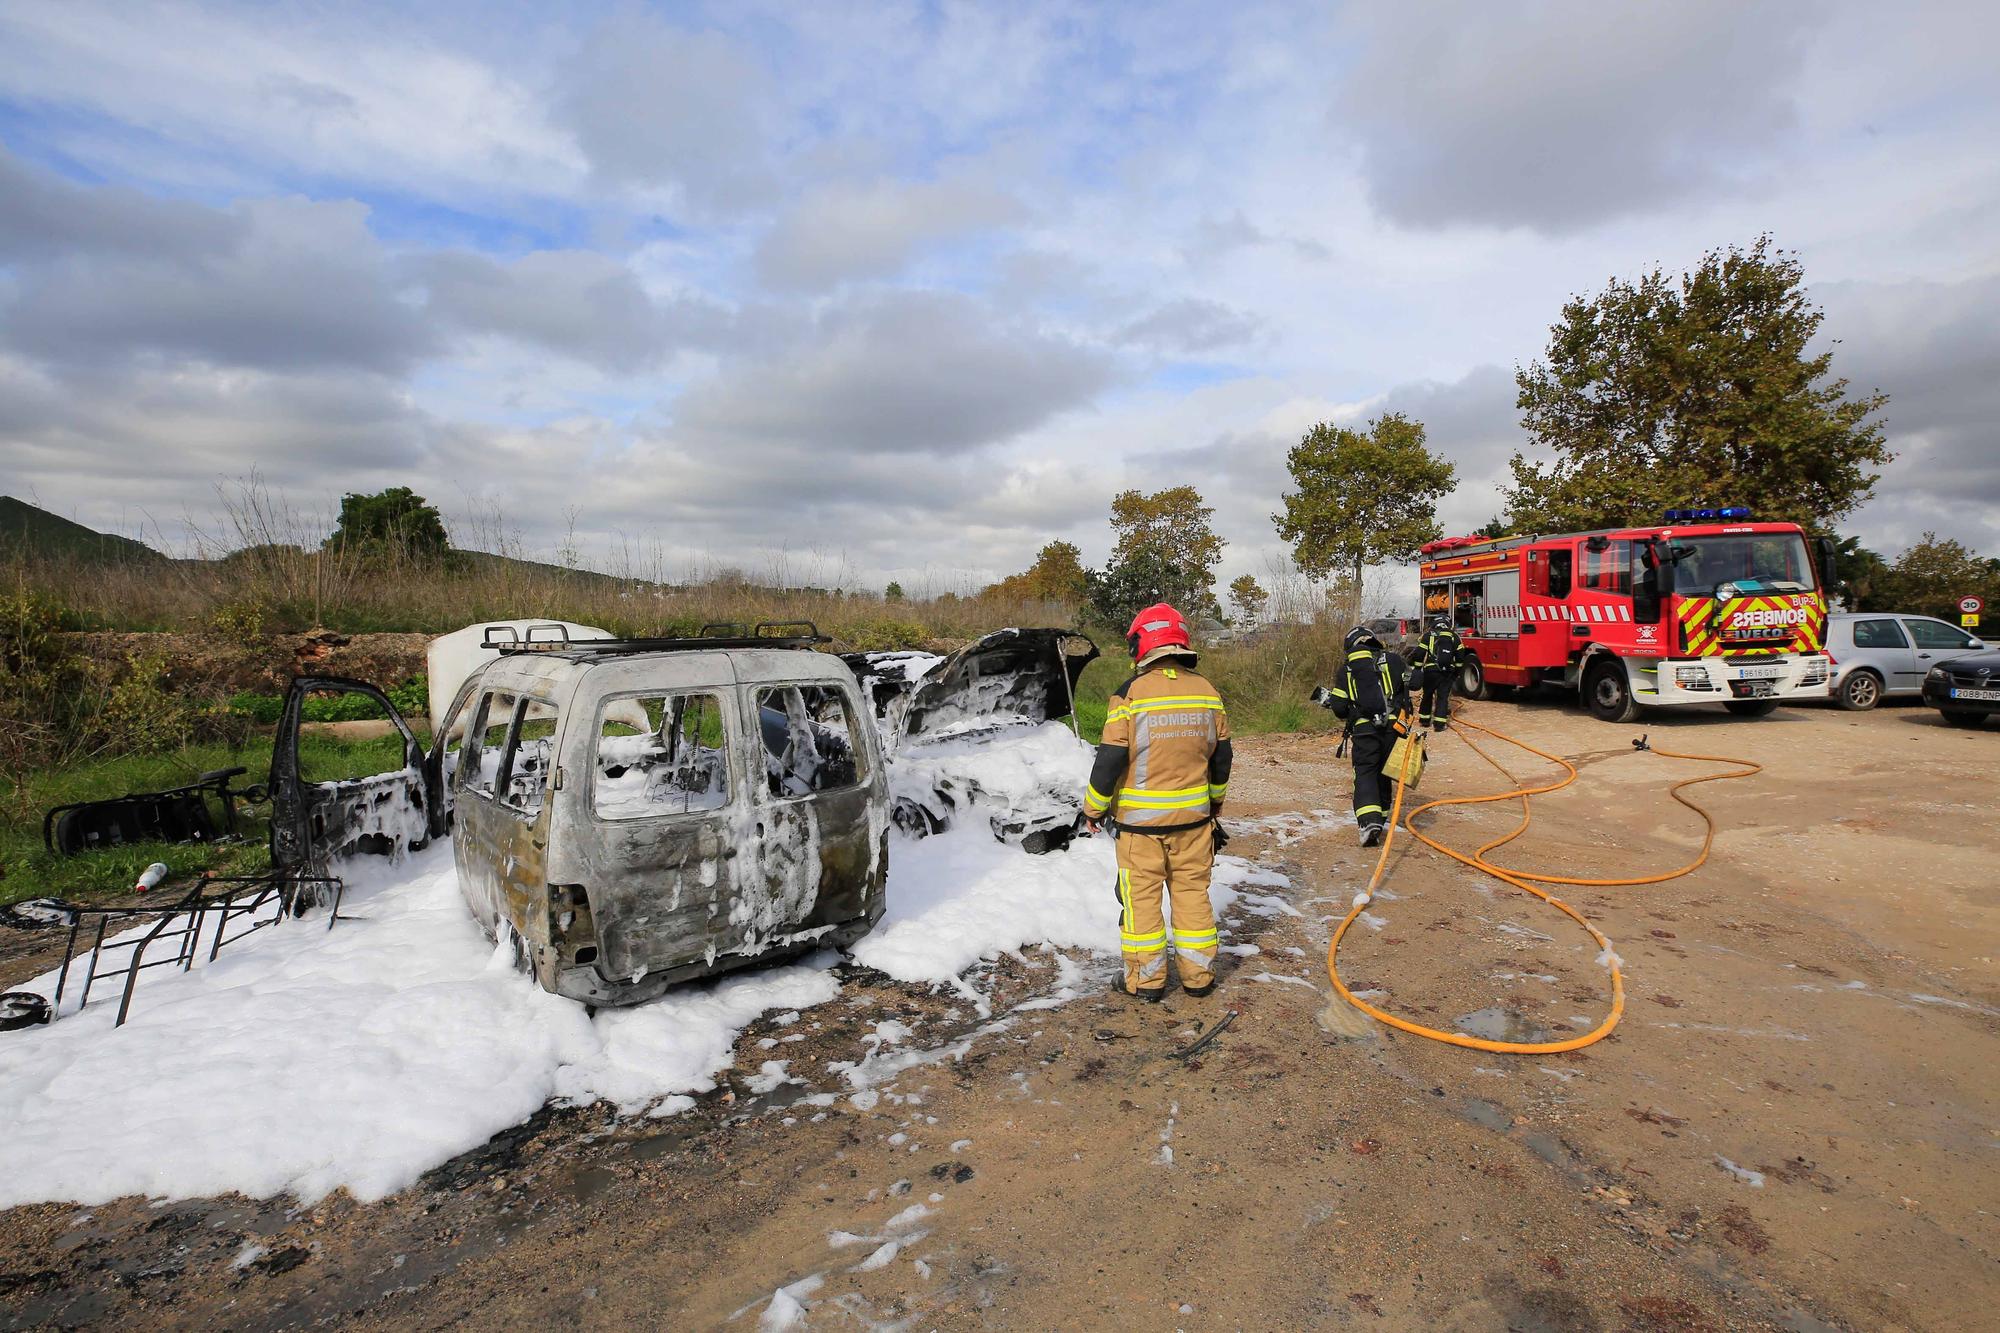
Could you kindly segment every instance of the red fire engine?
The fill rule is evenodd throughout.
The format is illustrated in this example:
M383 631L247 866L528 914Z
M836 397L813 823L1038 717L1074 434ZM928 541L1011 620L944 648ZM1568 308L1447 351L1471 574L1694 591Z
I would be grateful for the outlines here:
M1824 589L1832 574L1832 544L1821 538L1817 572L1803 530L1793 523L1749 523L1747 509L1669 510L1665 526L1493 539L1452 537L1423 546L1420 573L1426 617L1447 614L1466 648L1459 692L1475 699L1503 689L1553 682L1574 690L1598 718L1628 722L1644 707L1723 702L1731 712L1754 716L1769 713L1781 700L1828 697L1831 666L1823 647L1827 607Z

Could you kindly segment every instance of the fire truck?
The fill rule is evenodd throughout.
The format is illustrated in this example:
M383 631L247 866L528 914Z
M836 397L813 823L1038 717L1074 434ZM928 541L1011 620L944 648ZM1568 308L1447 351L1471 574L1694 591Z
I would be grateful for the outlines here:
M1823 537L1816 543L1817 571L1807 536L1796 524L1751 522L1746 508L1669 510L1663 526L1499 538L1451 537L1421 547L1420 579L1426 616L1447 615L1465 646L1459 692L1472 699L1547 682L1575 690L1589 711L1606 721L1631 722L1642 708L1722 703L1734 714L1764 716L1786 700L1828 697L1831 663L1824 649L1826 589L1833 575L1833 545Z

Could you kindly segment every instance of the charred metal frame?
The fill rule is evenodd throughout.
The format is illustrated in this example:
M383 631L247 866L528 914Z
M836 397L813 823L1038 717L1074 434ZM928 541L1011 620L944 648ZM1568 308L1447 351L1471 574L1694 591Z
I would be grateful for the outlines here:
M87 917L94 919L78 1010L88 1004L92 987L100 980L124 977L115 1026L122 1026L128 1016L139 974L148 968L167 967L190 970L200 952L203 931L213 922L206 958L211 962L223 947L323 901L329 901L328 930L337 922L345 883L336 877L272 874L261 876L210 877L197 882L184 896L170 903L133 906L60 905L69 917L69 931L51 1012L58 1017ZM151 930L134 939L105 941L113 923L133 921L150 916L158 917ZM273 915L230 933L230 925L276 905ZM120 967L103 967L106 950L130 950ZM171 942L173 955L147 959L146 954L161 942Z
M248 772L241 766L204 773L194 782L156 792L135 792L112 798L69 803L52 808L45 815L43 829L45 847L53 854L66 855L142 841L181 842L218 842L239 837L237 801L253 804L266 798L262 785L239 790L230 787L231 780ZM79 817L97 816L110 836L86 843L72 836ZM222 813L220 826L210 817L207 801L213 796Z

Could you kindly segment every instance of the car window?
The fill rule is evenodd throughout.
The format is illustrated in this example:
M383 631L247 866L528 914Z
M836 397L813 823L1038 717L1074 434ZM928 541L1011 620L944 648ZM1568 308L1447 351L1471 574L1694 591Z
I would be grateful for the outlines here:
M841 691L830 686L798 685L763 689L758 698L768 790L775 796L797 797L853 786L866 779L865 755L855 730L852 714Z
M723 700L714 692L686 692L607 700L600 712L593 778L593 809L601 819L634 819L717 810L729 804L729 780Z
M555 737L559 720L554 705L530 698L519 712L520 720L513 741L513 754L500 799L500 803L531 818L539 816L544 803L554 762Z
M1608 541L1603 550L1592 549L1586 542L1584 554L1584 568L1583 587L1593 590L1620 593L1630 593L1629 542L1621 540Z
M1901 629L1893 619L1873 619L1852 622L1852 637L1855 648L1901 648L1909 646Z
M489 691L484 696L469 726L459 769L461 788L494 798L502 780L501 769L506 757L506 744L519 701L517 696L509 692Z
M1567 598L1570 594L1573 552L1567 548L1549 552L1548 596L1555 599Z
M1907 619L1905 623L1916 646L1920 648L1937 649L1968 649L1972 643L1971 636L1956 628L1935 620L1923 619Z

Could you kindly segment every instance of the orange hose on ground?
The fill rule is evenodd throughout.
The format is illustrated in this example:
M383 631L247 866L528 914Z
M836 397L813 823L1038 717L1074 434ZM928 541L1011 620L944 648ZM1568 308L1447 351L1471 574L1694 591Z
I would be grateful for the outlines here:
M1608 1036L1624 1013L1624 992L1620 964L1610 940L1576 909L1530 882L1598 887L1659 883L1688 874L1706 862L1715 834L1715 822L1708 812L1681 794L1682 788L1703 782L1748 777L1762 771L1761 766L1748 760L1656 750L1663 757L1740 765L1738 771L1705 775L1675 783L1668 794L1703 818L1707 830L1699 856L1685 867L1658 875L1620 879L1573 878L1512 870L1485 860L1485 854L1523 834L1532 823L1531 797L1563 789L1578 779L1578 771L1568 761L1493 729L1456 719L1450 725L1465 743L1512 782L1519 782L1464 733L1467 728L1507 742L1558 765L1566 771L1562 779L1542 785L1517 785L1507 791L1471 797L1444 798L1421 805L1402 822L1403 776L1408 772L1409 749L1398 782L1383 847L1367 889L1356 897L1330 940L1327 963L1330 978L1339 995L1378 1021L1417 1036L1465 1048L1503 1054L1548 1054L1580 1049ZM1343 936L1369 904L1384 875L1399 820L1426 846L1547 902L1583 927L1598 945L1612 981L1612 1006L1607 1018L1587 1034L1560 1041L1534 1043L1497 1041L1429 1027L1398 1017L1359 998L1342 982L1337 969L1337 953ZM1514 830L1468 855L1438 842L1415 827L1416 817L1438 807L1489 803L1512 799L1522 801L1522 821Z

